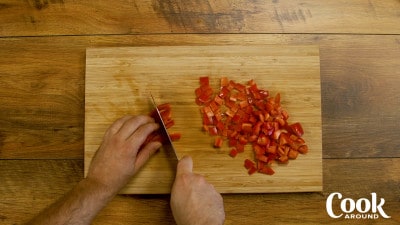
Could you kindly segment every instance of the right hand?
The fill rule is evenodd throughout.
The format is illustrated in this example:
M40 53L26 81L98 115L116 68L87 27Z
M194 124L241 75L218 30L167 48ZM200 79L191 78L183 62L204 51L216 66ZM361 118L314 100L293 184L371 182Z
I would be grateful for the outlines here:
M198 174L194 174L192 171L193 167L193 162L191 157L185 156L178 163L176 176L171 193L171 201L170 203L173 215L177 224L180 225L222 225L225 220L225 215L223 201L222 197L211 184L206 181L204 177Z

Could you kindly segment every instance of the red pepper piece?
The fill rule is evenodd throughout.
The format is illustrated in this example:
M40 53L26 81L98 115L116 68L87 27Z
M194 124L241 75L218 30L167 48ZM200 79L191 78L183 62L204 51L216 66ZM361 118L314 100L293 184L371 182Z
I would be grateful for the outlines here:
M301 137L304 133L303 129L300 123L299 122L289 125L290 128L292 133L298 136L299 137Z
M236 148L239 153L244 152L244 145L240 143L237 143L236 146Z
M205 93L203 93L198 97L198 101L201 103L206 103L210 101L211 96Z
M269 96L269 92L265 90L259 90L259 95L260 93L261 98L265 99Z
M209 126L209 129L208 130L211 136L212 135L213 136L218 135L218 131L216 126Z
M239 83L235 83L234 88L240 92L243 92L244 93L246 89L246 86Z
M243 145L246 145L248 143L248 139L244 136L240 136L239 139L239 143Z
M279 143L280 145L284 145L289 144L289 145L293 143L293 142L290 138L287 133L282 132L279 137Z
M164 122L166 129L168 129L172 127L174 124L175 126L175 124L174 120L170 119Z
M218 136L218 137L215 138L214 143L214 147L218 148L222 147L223 141L223 139L222 138Z
M222 77L220 81L221 81L220 84L221 87L225 87L229 85L229 81L227 77Z
M251 167L248 171L248 174L251 175L255 173L256 171L257 173L257 168L255 166Z
M200 84L200 86L209 86L209 77L207 76L203 76L205 77L201 77L199 78Z
M209 106L213 112L217 112L219 110L219 106L215 101L211 101L209 104Z
M237 140L234 138L230 138L228 142L228 146L231 147L233 147L237 145Z
M225 99L228 95L229 97L230 90L226 87L224 86L220 91L219 95L218 96L223 99Z
M255 167L255 163L252 161L248 159L245 159L244 163L244 167L247 169L250 169L251 167Z
M221 133L223 133L221 132L225 130L225 126L223 122L222 121L218 121L216 126L219 132Z
M247 82L247 83L249 86L256 85L256 84L254 80L255 79L252 79Z
M268 145L270 141L269 138L268 139L265 135L261 135L258 137L257 144L261 145L266 146Z
M212 110L209 106L205 106L203 109L205 114L209 117L213 117L214 116L214 112Z
M271 146L267 148L266 151L267 153L276 154L277 150L277 146Z
M275 97L275 104L279 105L280 104L280 100L281 98L280 93L277 93Z
M171 139L171 141L176 141L180 139L181 137L181 133L175 132L174 133L170 133L169 135Z
M256 158L261 161L267 163L268 161L268 157L264 155L257 155Z
M207 114L203 114L203 125L212 125L214 124L213 119L213 117L209 117Z
M289 159L287 155L283 155L278 158L278 159L280 163L288 163L288 159Z
M165 111L163 110L170 111L171 111L171 107L170 103L164 103L159 105L156 107L160 110L158 111Z
M201 88L200 87L195 89L195 93L197 98L201 96L202 92L203 92Z
M242 123L242 131L246 133L251 133L253 131L252 126L252 124L250 123Z
M232 148L230 151L229 155L234 158L235 157L237 156L238 152L235 148Z
M250 137L249 135L248 142L255 142L258 138L258 136L256 135L251 135Z
M299 153L298 151L291 149L288 154L289 159L296 159Z
M164 123L166 128L168 129L172 127L175 123L172 117L171 105L169 103L165 103L157 106L157 107L160 112L161 118ZM146 139L143 144L143 146L150 142L156 141L160 142L164 142L166 141L166 137L162 136L160 132L158 131L154 131L156 132L151 133ZM180 139L181 138L181 134L177 132L169 134L169 135L172 141L176 141ZM158 114L156 108L149 113L149 117L150 116L160 123Z
M272 175L276 172L271 168L272 167L266 166L260 169L259 170L260 173L263 173L268 175Z
M262 147L262 146L255 144L253 145L253 149L256 155L264 155L266 152L265 148Z
M298 150L300 153L305 154L308 152L308 146L307 145L304 145L300 146Z
M222 105L224 101L221 97L217 96L215 96L214 100L216 104L221 105Z

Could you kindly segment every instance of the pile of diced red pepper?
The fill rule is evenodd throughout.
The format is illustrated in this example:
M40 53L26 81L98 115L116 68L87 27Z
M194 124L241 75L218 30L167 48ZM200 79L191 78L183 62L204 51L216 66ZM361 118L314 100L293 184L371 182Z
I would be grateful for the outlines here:
M211 87L209 77L205 76L199 78L200 86L195 90L196 98L196 102L200 107L204 131L215 137L214 143L214 147L219 148L223 146L224 141L227 141L228 145L231 149L229 155L233 157L244 151L244 146L251 143L255 156L255 160L246 159L244 165L250 175L256 172L272 175L275 171L271 168L271 164L275 161L279 163L288 163L289 159L296 159L299 153L304 154L308 152L308 148L304 140L300 137L304 134L301 124L297 122L292 124L288 123L289 114L281 106L279 93L272 98L267 90L259 89L253 79L244 84L238 83L225 77L220 78L220 88L216 91Z

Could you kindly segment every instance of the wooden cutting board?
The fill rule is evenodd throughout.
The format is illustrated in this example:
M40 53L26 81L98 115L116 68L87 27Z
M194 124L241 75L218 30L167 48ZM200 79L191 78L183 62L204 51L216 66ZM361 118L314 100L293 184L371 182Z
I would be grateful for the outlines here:
M190 155L194 161L194 172L201 174L222 193L253 193L322 191L322 162L321 107L319 53L319 46L160 46L158 47L141 47L99 48L87 49L86 56L85 111L85 175L93 156L102 140L105 131L112 122L127 114L148 114L152 107L149 97L150 90L158 103L168 103L172 105L173 118L176 124L169 130L182 132L182 139L174 143L179 156ZM251 147L247 146L246 151L233 158L228 155L229 149L226 144L220 149L213 148L213 138L202 131L202 124L199 108L195 103L194 91L199 85L199 76L209 76L214 89L218 87L220 78L224 76L241 83L254 79L259 88L269 90L272 95L281 92L281 104L290 114L289 122L301 122L305 131L304 137L309 147L309 153L291 161L286 165L272 164L276 173L272 176L257 173L249 176L243 165L245 158L254 159ZM167 153L161 149L142 169L120 193L169 193L174 177L174 169Z

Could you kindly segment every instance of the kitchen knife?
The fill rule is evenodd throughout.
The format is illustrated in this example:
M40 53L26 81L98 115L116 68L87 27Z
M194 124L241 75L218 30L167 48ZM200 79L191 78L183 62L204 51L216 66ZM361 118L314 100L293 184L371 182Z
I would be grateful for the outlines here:
M159 128L163 137L165 137L165 141L162 143L164 148L167 150L167 154L170 155L171 151L172 152L174 156L173 157L177 160L179 160L175 149L173 145L172 141L169 135L164 122L162 119L161 114L158 108L154 98L152 94L150 93L152 103L157 113L156 114L157 118L155 118L155 121L160 124L160 128Z

